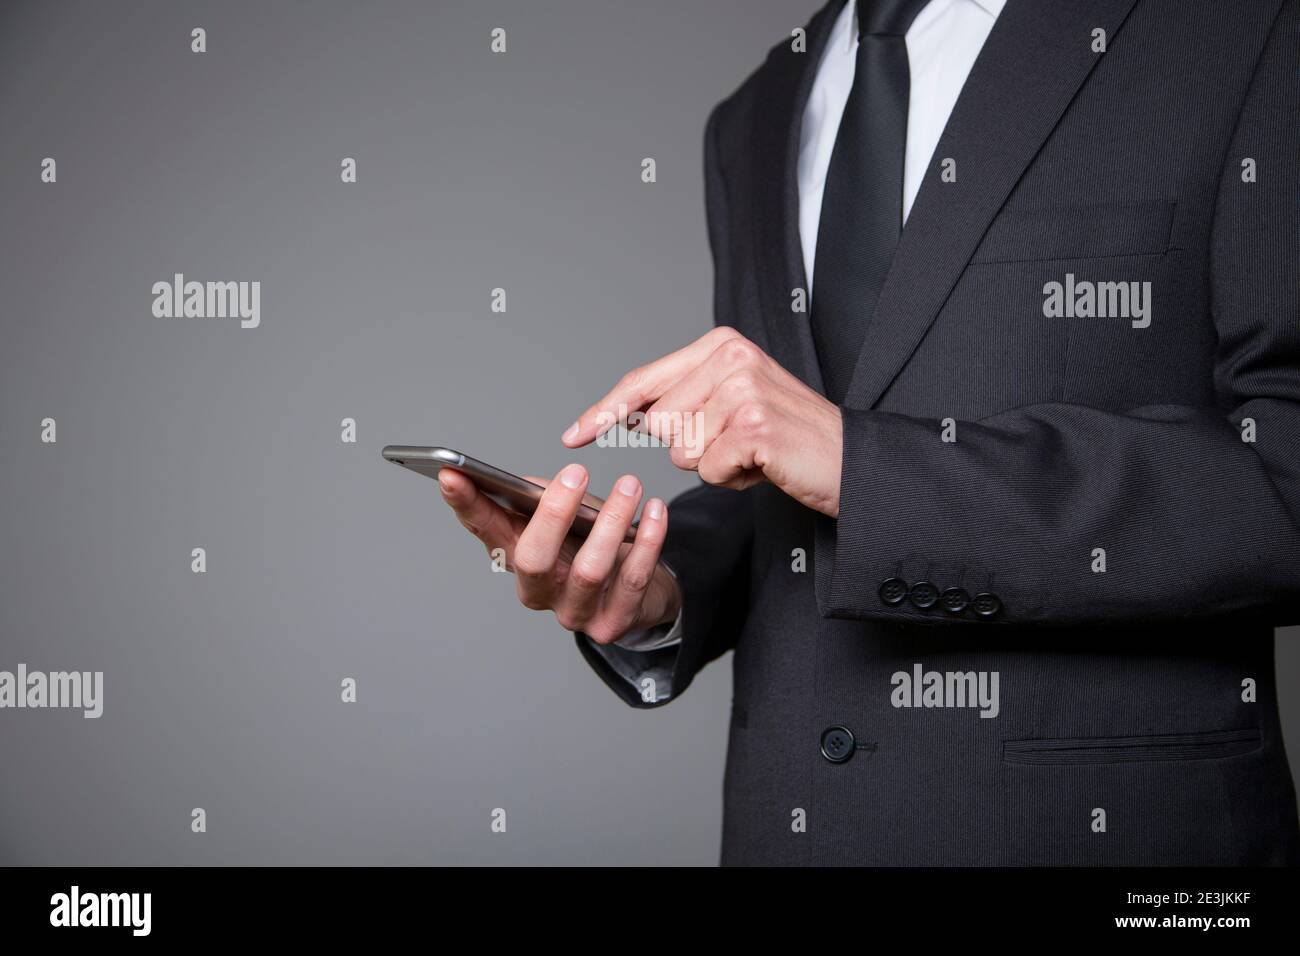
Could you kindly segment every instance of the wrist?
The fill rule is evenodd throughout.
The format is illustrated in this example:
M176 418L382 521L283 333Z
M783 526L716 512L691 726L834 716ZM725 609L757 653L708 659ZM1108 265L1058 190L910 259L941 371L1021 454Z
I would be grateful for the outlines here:
M683 599L682 591L675 574L665 563L660 562L656 567L651 587L658 595L652 606L653 610L648 616L647 627L672 626L680 615Z

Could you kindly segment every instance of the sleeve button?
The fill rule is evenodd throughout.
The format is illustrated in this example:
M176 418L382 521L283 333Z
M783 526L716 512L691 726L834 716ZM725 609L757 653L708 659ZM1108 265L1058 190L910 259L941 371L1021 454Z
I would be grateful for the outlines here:
M939 600L939 590L934 584L928 581L922 581L912 585L909 595L912 604L916 607L924 610L933 607Z
M952 587L943 591L940 599L942 607L946 612L954 614L961 614L971 603L970 595L961 587Z
M976 614L984 618L991 618L999 614L1003 606L998 596L990 592L983 592L975 596L972 606Z
M904 580L897 578L890 578L883 582L879 590L879 596L884 604L894 606L903 602L908 594L908 586Z

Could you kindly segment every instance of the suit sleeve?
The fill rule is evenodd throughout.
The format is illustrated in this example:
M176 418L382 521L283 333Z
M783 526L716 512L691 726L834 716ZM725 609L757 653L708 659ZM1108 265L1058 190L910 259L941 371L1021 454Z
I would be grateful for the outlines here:
M956 440L944 442L938 421L876 411L845 409L840 518L818 521L816 578L819 610L829 618L954 622L996 621L1059 624L1159 620L1252 610L1280 625L1300 621L1300 175L1300 129L1293 112L1300 99L1297 3L1284 5L1255 69L1221 173L1210 256L1211 309L1219 340L1214 372L1219 408L1164 405L1114 413L1076 405L1042 404L956 425ZM1241 158L1256 159L1258 182L1242 182Z
M682 638L673 646L643 651L611 645L598 645L583 633L575 634L578 649L611 689L633 707L653 707L679 697L702 667L734 647L747 618L750 559L754 530L753 489L741 492L702 484L675 498L668 506L668 530L661 559L675 572L683 593L683 607L676 627ZM709 116L705 138L705 193L710 247L714 263L714 324L737 325L731 280L725 190L715 144L719 108Z

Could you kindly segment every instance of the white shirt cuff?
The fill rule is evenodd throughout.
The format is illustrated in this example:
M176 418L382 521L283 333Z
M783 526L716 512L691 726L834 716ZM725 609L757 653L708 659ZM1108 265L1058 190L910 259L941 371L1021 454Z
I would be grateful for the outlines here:
M670 647L679 643L682 635L682 615L680 610L670 629L663 626L628 632L613 643L623 649L644 652Z

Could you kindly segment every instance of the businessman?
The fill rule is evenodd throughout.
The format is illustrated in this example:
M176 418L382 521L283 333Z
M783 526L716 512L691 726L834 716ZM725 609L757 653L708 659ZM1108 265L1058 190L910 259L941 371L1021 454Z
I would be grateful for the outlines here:
M628 373L562 436L574 448L635 413L703 483L672 502L646 501L633 545L621 543L644 494L634 475L621 477L603 504L597 530L580 546L565 536L589 480L577 464L556 475L531 521L501 511L456 473L443 472L442 495L489 549L505 548L524 605L553 611L605 682L633 707L659 706L682 695L702 666L733 650L734 691L724 789L724 864L1294 864L1300 857L1295 800L1275 706L1273 627L1300 621L1300 38L1298 0L831 0L710 115L705 136L705 183L717 329Z

